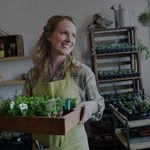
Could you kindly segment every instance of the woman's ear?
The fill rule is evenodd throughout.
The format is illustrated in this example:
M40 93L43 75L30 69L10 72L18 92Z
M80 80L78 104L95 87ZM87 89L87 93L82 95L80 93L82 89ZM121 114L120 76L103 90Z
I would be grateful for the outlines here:
M51 41L51 36L50 32L46 32L45 35L46 33L46 37L48 41Z

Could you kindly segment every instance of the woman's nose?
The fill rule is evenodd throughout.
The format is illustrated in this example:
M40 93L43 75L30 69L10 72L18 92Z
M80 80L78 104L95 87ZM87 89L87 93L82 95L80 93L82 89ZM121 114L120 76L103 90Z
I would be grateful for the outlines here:
M71 34L70 36L69 34L66 38L67 43L68 42L71 42L72 40Z

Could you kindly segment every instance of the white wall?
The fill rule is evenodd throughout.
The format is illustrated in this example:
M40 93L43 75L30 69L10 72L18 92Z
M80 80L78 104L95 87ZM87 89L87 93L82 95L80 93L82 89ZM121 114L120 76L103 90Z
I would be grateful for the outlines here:
M86 30L87 26L92 19L93 14L97 13L101 13L103 17L110 20L114 20L113 11L109 9L113 5L117 6L117 3L121 2L123 8L128 9L133 11L131 20L130 25L138 26L138 37L144 40L144 43L149 46L149 28L144 27L140 26L137 22L137 18L138 14L142 12L142 10L146 9L147 7L145 0L0 0L0 28L10 34L19 34L23 35L24 41L25 55L29 55L35 43L41 34L43 27L48 19L53 15L57 14L66 15L71 15L75 20L78 28L79 34L78 42L77 44L85 60L85 63L89 64L90 60L89 53L89 49L88 34ZM142 75L143 79L144 87L146 91L150 92L150 80L148 80L150 74L150 70L149 63L150 65L150 60L142 60ZM0 86L0 95L9 95L9 96L13 94L14 90L10 92L10 87L4 87ZM7 66L8 71L4 72L1 64L0 66L0 74L7 74L12 65ZM14 74L14 72L18 72L17 67L13 70L11 70L10 74ZM16 85L12 88L14 89L18 88ZM22 87L19 87L20 91ZM5 91L8 89L8 93ZM27 70L27 68L24 69Z

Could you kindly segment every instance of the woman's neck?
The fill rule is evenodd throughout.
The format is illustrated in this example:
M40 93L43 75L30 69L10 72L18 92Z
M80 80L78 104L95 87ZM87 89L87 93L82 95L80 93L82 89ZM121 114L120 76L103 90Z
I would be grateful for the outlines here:
M63 63L66 58L66 56L61 56L63 57L54 57L50 59L49 68L51 70L49 70L52 78L54 78L56 75L58 71L59 66L58 68L58 66Z

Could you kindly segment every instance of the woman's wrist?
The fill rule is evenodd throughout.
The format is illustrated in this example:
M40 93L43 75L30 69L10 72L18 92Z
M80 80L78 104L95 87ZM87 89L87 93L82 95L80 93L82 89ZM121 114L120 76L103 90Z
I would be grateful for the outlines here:
M92 105L93 110L92 114L95 114L98 110L98 103L97 105L96 101L90 101L92 102L91 106Z

